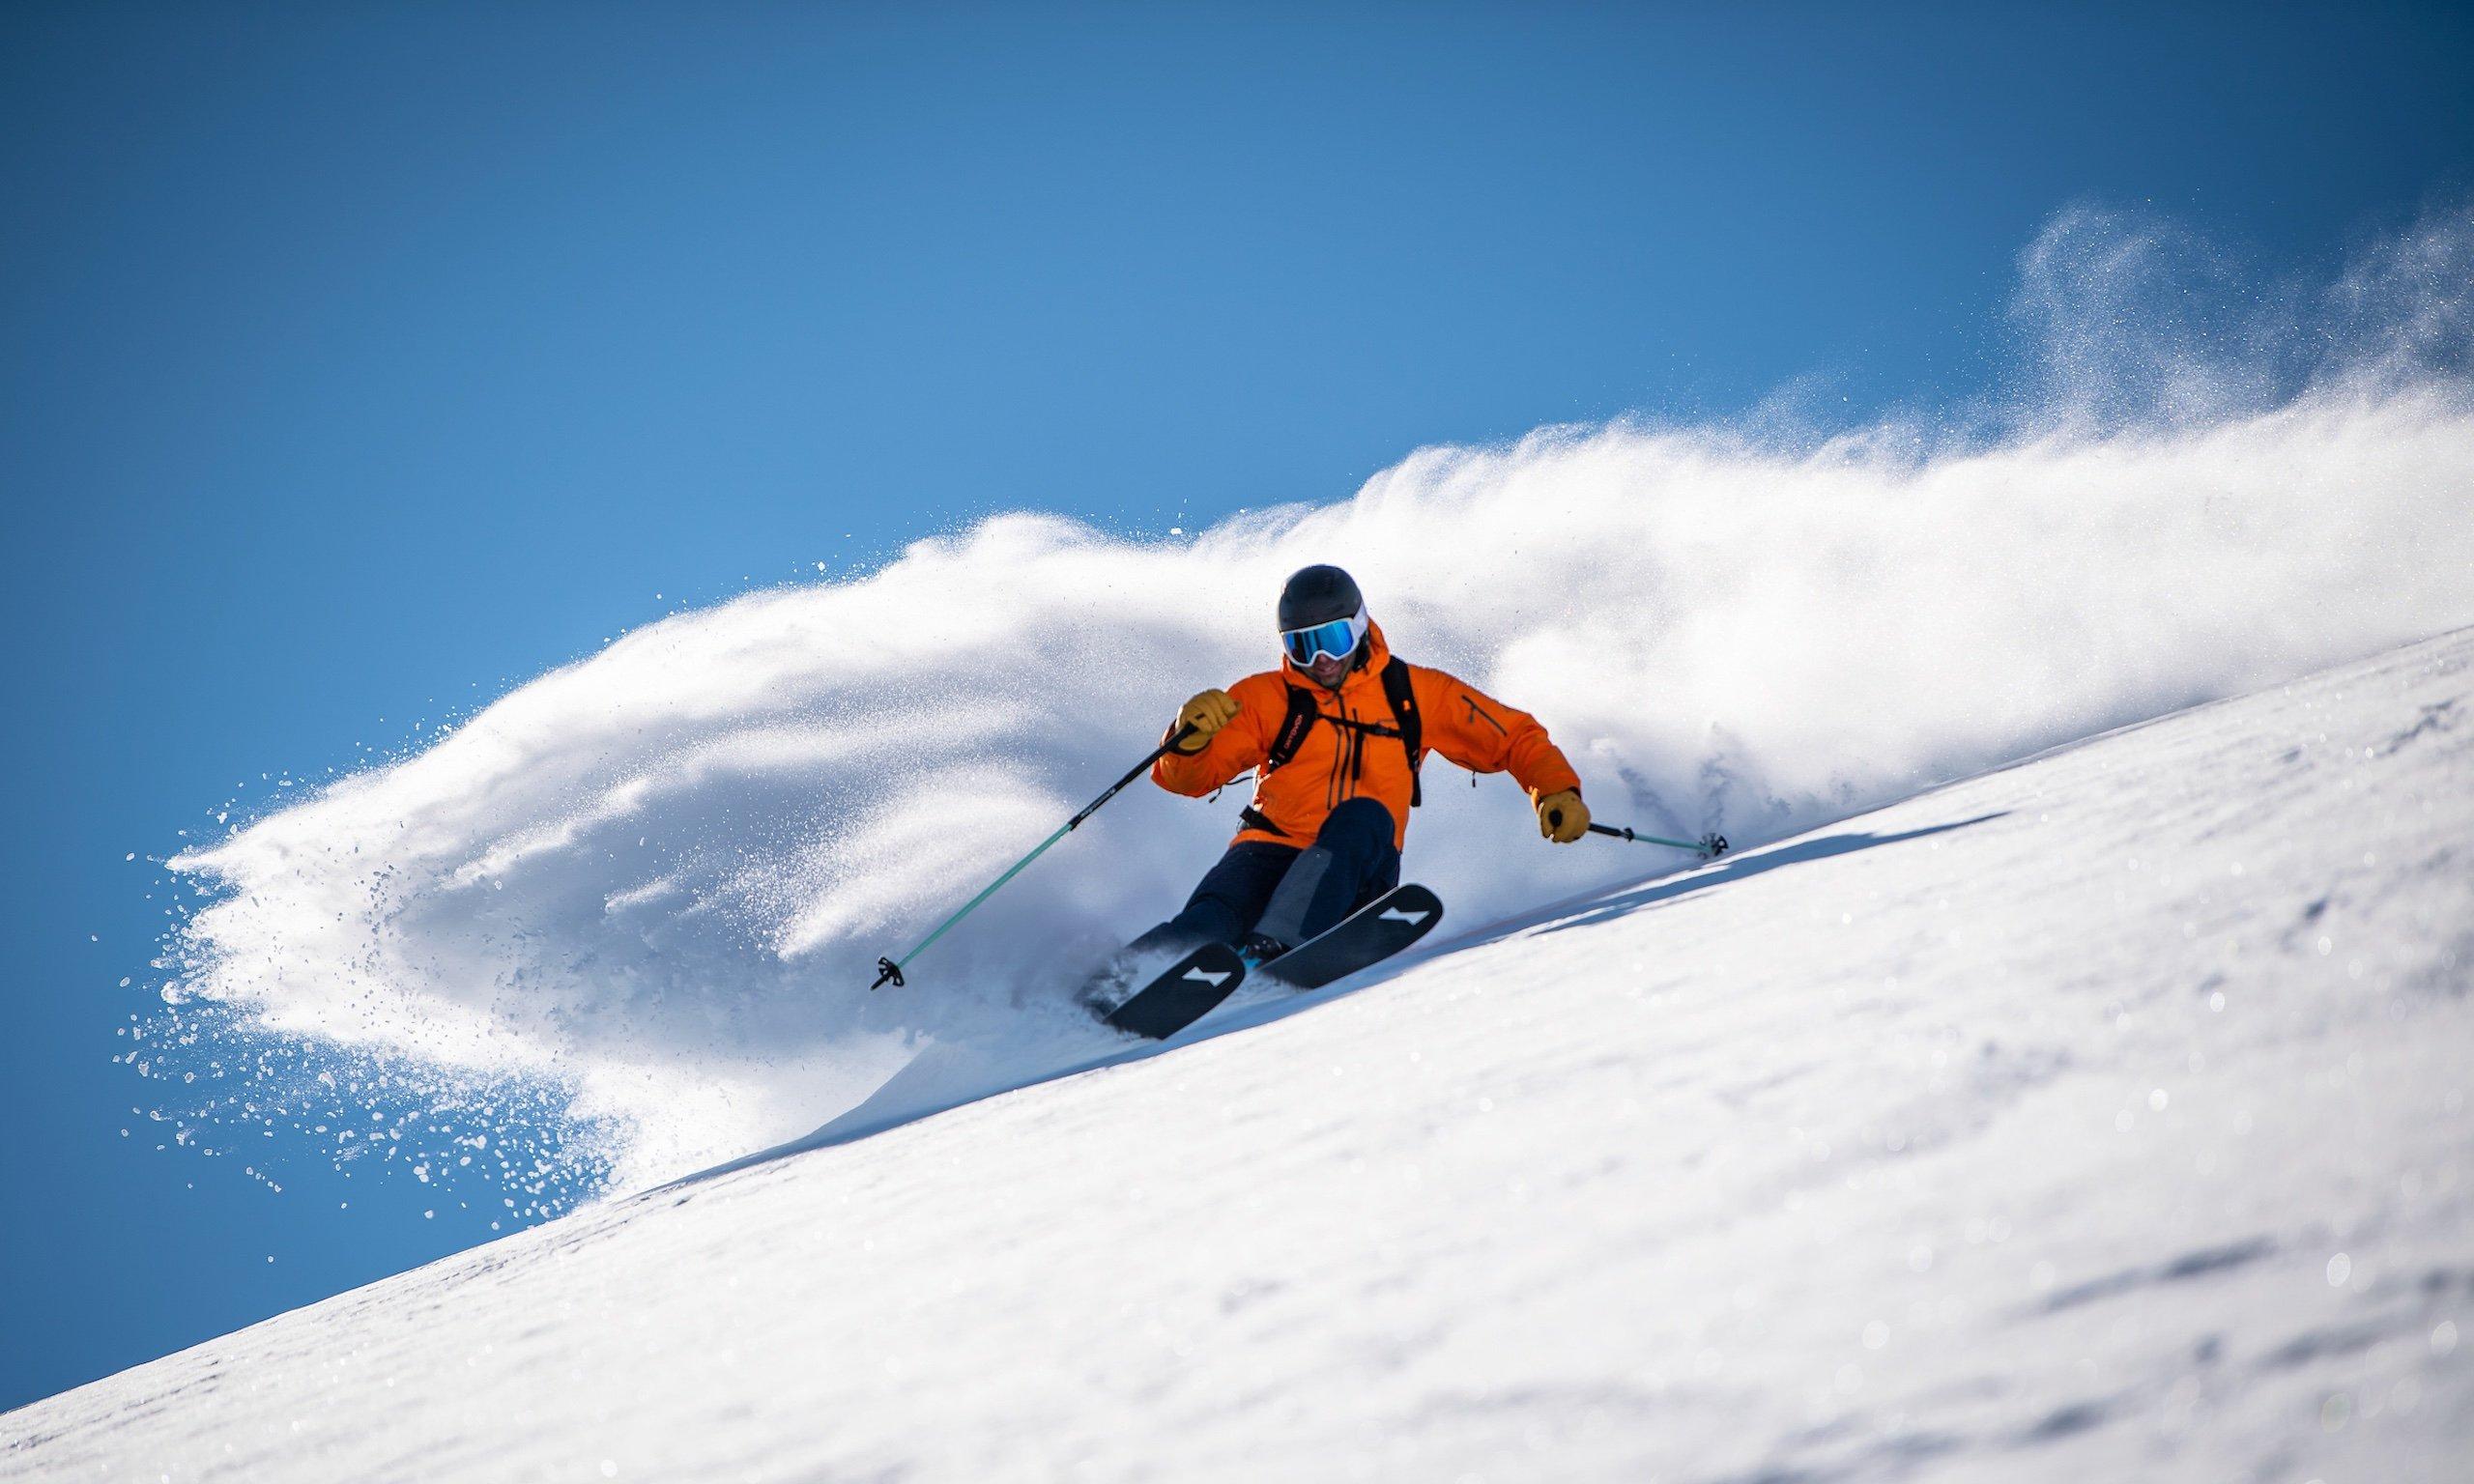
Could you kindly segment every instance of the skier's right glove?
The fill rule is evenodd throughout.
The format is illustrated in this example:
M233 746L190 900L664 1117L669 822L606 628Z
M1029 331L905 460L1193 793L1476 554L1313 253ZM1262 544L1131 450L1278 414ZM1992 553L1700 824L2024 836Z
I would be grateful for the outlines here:
M1196 694L1185 703L1178 716L1177 728L1192 728L1175 750L1181 754L1190 755L1200 752L1217 732L1240 712L1240 703L1226 692L1219 689L1209 689Z

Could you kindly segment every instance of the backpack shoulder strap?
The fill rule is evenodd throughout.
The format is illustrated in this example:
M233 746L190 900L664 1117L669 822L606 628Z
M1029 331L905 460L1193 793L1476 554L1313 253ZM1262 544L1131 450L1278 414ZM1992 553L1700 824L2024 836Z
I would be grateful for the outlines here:
M1266 764L1267 769L1276 769L1292 760L1302 746L1319 712L1312 696L1301 687L1289 684L1286 688L1286 712L1270 747Z
M1424 756L1422 720L1415 698L1412 670L1406 661L1395 657L1389 661L1379 676L1395 721L1395 731L1406 751L1412 781L1412 808L1423 803L1421 769ZM1267 755L1266 770L1278 769L1293 759L1321 713L1311 694L1299 686L1287 685L1287 709ZM1362 730L1383 731L1387 729L1354 723Z
M1295 757L1320 712L1311 695L1298 686L1288 684L1286 688L1286 709L1280 727L1276 732L1263 767L1266 772L1284 766ZM1241 822L1246 828L1262 830L1275 835L1286 834L1253 804L1250 803L1241 812Z
M1382 672L1381 680L1406 752L1412 779L1412 808L1423 803L1421 773L1423 757L1422 720L1417 707L1411 667L1406 661L1395 656L1391 658Z

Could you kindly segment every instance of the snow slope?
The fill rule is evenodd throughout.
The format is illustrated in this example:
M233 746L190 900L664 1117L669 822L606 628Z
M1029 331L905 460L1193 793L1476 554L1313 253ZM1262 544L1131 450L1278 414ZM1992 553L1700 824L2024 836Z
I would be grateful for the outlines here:
M2474 1130L2463 1089L2474 1034L2474 630L2288 686L2116 732L1701 869L1533 914L1311 997L1241 1006L1162 1051L562 1219L24 1409L0 1420L0 1479L338 1480L1226 1478L2462 1480L2474 1442Z

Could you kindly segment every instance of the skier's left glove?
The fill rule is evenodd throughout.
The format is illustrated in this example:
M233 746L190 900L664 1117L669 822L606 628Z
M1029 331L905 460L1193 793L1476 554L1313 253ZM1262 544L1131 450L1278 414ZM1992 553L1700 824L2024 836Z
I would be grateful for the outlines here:
M1590 822L1590 813L1577 789L1568 789L1535 798L1541 837L1557 843L1568 843L1581 840Z

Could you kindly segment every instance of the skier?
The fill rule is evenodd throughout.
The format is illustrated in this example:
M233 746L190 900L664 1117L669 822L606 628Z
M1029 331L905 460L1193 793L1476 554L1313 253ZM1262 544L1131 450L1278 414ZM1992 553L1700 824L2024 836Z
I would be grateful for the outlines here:
M1189 699L1167 734L1191 730L1152 766L1153 781L1171 792L1199 798L1252 771L1255 790L1225 855L1206 872L1180 913L1134 940L1118 963L1157 951L1183 953L1208 941L1233 945L1250 963L1260 964L1315 936L1397 884L1410 808L1421 801L1419 766L1427 748L1473 772L1510 772L1534 802L1542 837L1560 844L1583 839L1590 817L1574 772L1539 722L1444 672L1395 658L1351 576L1337 566L1315 564L1289 577L1277 606L1283 665Z

